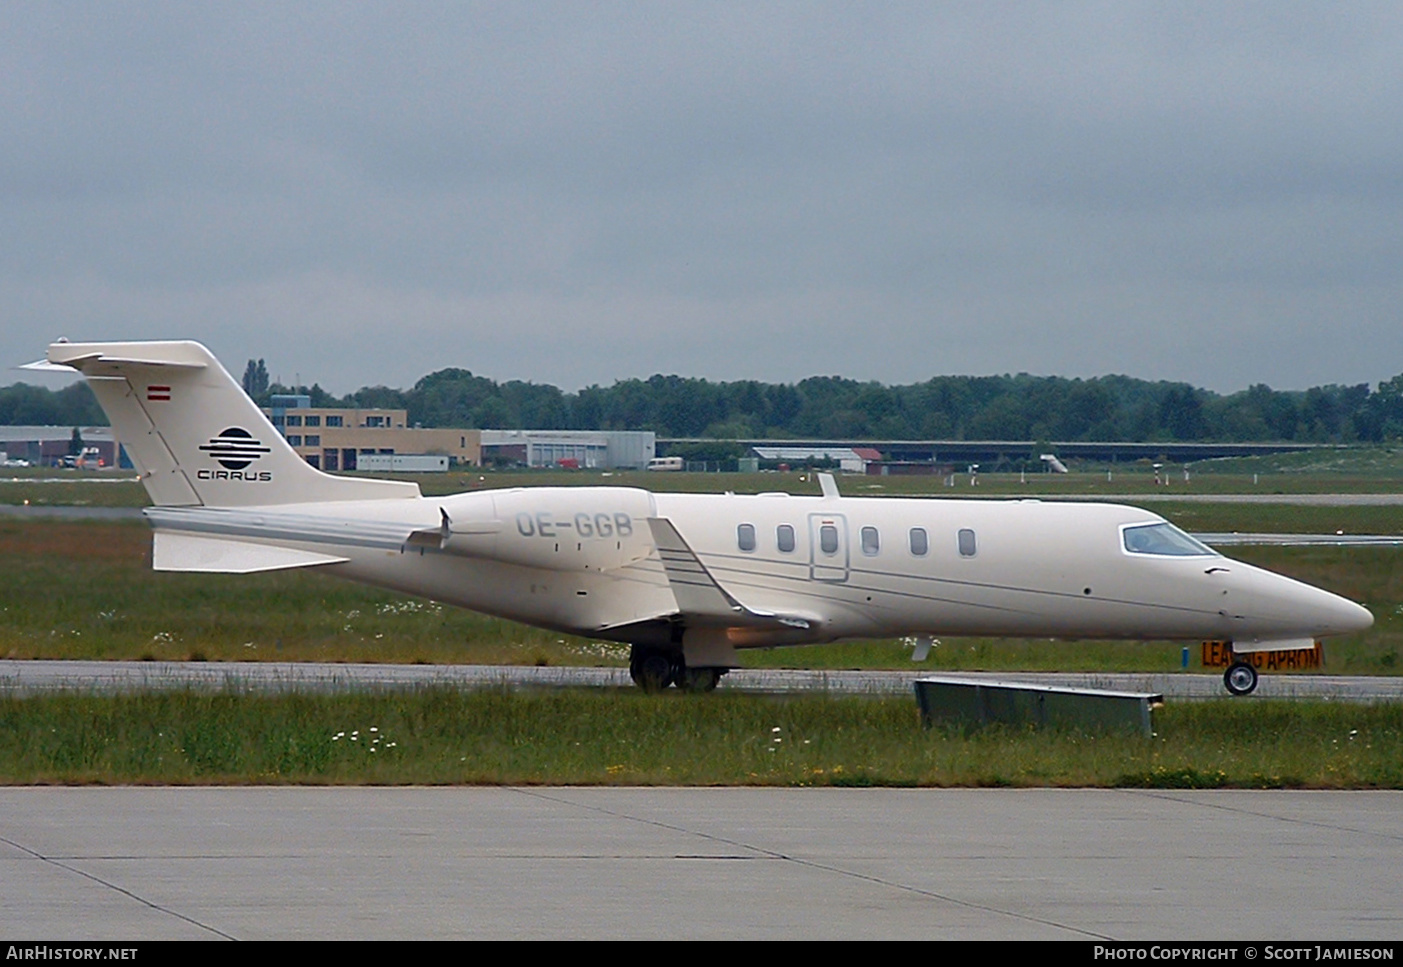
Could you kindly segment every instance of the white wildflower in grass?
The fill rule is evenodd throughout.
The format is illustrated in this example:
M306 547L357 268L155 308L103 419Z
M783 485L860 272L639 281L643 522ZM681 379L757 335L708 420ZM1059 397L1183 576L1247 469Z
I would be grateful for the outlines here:
M400 602L392 602L376 605L375 613L381 616L401 614L416 614L421 613L438 614L442 612L442 606L433 602L422 602L414 600L408 600Z
M568 649L571 653L585 657L620 661L625 660L629 657L630 649L628 645L611 642L589 641L569 646Z
M382 749L397 748L398 742L386 741L386 735L375 725L364 730L356 729L349 732L340 731L331 736L331 741L336 742L344 738L352 742L358 743L359 747L369 752L376 752Z

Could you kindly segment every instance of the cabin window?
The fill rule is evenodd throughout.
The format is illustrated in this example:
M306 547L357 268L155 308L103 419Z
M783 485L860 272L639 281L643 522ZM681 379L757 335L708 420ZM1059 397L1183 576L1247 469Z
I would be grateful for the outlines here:
M827 555L833 555L837 553L839 544L837 527L833 524L827 523L820 526L820 547L823 553Z
M976 536L974 530L966 528L958 530L958 548L961 556L972 557L976 555Z
M753 524L743 523L738 526L737 532L738 536L738 545L741 551L750 552L755 550L757 545L756 538L756 531Z
M1178 528L1166 522L1124 527L1123 532L1123 543L1125 550L1132 553L1167 556L1217 556L1215 552Z
M879 552L880 545L879 534L877 528L870 526L865 526L860 530L861 546L862 551L865 555L874 556Z
M776 534L778 550L785 553L792 553L795 549L796 544L795 537L795 528L791 525L783 524L778 526Z
M928 553L929 547L928 537L926 531L922 528L911 528L909 535L910 541L910 551L913 556L924 556Z

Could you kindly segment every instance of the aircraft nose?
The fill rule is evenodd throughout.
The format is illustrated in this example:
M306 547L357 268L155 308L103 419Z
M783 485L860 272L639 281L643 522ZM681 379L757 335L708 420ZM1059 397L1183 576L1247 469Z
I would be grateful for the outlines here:
M1331 600L1328 604L1328 630L1323 634L1347 634L1366 630L1374 624L1374 617L1370 611L1364 607L1340 596L1329 594Z
M1283 616L1290 614L1300 623L1301 629L1315 636L1328 636L1348 634L1366 630L1374 624L1374 616L1367 609L1354 602L1325 590L1291 581L1290 598L1295 607L1287 606L1281 608Z
M1349 634L1366 630L1374 624L1374 616L1367 609L1341 596L1265 570L1254 568L1245 573L1239 572L1244 580L1237 595L1228 596L1244 609L1234 617L1259 634L1280 635L1284 637L1316 637Z

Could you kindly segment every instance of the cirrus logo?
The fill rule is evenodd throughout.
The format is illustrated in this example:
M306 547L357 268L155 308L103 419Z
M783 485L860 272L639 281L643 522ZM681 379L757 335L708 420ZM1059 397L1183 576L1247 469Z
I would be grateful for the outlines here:
M210 455L224 468L231 471L242 471L252 463L271 451L249 432L241 427L231 427L226 429L199 448Z

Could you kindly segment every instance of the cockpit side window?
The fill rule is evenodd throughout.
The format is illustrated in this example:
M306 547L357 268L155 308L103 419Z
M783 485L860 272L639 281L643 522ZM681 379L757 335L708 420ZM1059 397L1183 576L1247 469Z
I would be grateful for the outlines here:
M1162 556L1217 556L1216 552L1170 523L1163 522L1150 524L1125 526L1121 529L1124 549L1129 553Z

